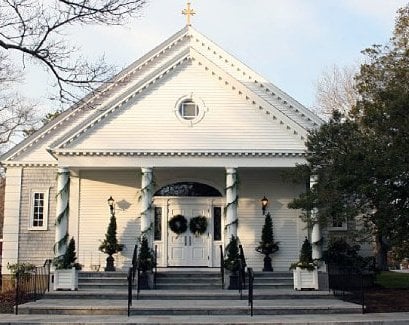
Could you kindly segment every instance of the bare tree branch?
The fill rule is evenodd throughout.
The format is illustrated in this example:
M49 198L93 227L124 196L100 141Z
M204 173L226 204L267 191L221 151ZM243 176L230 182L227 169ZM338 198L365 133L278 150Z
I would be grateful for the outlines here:
M79 27L92 24L105 25L118 25L126 23L129 19L136 16L146 0L0 0L0 50L3 49L3 53L8 53L16 51L22 54L23 58L28 58L43 65L54 78L58 91L58 96L61 101L71 103L78 100L82 95L95 89L112 75L113 69L105 63L103 57L95 63L88 62L78 54L78 49L68 44L64 37L68 29L74 26Z
M315 100L314 110L320 115L325 118L332 116L332 113L336 110L346 116L356 104L359 97L355 85L355 76L358 71L358 66L349 66L341 68L335 65L323 72L317 83L316 102Z
M12 91L12 87L14 83L21 81L21 75L17 69L9 62L5 56L0 54L0 153L14 140L17 134L28 128L35 128L38 122L38 119L36 115L36 107L18 94Z

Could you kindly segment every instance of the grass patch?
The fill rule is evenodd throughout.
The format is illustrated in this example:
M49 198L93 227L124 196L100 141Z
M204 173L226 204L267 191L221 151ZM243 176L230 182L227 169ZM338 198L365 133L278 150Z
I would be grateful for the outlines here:
M404 273L392 272L388 271L390 272L381 272L381 273L377 275L375 283L380 286L384 288L396 289L398 288L405 289L409 289L409 273Z

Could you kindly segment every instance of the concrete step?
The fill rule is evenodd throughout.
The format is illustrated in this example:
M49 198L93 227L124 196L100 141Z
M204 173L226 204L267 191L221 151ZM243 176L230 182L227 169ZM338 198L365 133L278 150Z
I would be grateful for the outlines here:
M283 278L281 277L289 278L293 279L293 274L290 272L261 272L257 271L259 272L254 272L254 274L255 278L259 278L272 277L276 278L278 277Z
M80 286L83 284L101 283L120 284L127 284L127 279L125 278L116 277L112 278L100 277L79 277L78 280L78 282Z
M206 300L190 300L192 301L180 300L157 301L149 300L139 300L133 302L131 309L131 315L153 315L157 316L162 315L249 315L249 308L246 300L225 300L222 304L218 301ZM19 307L19 314L85 315L123 315L127 313L127 300L88 300L87 302L62 299L58 300L43 299L37 301L24 304ZM342 314L361 313L361 306L333 299L314 301L315 300L298 299L300 300L271 300L255 301L254 310L255 315L331 314Z
M157 284L181 284L179 283L186 284L198 284L207 285L220 284L221 286L221 279L205 278L188 278L184 279L178 278L157 278Z
M108 290L112 289L121 290L126 290L128 287L127 283L120 283L100 282L93 282L87 283L81 282L83 283L79 283L79 288L82 290L97 290L95 289L104 290Z
M219 288L214 290L202 290L198 291L186 290L144 290L140 291L139 299L144 300L239 300L240 296L237 290L223 290ZM87 290L81 290L76 291L53 291L45 294L45 299L71 299L75 300L79 299L86 300L91 299L96 300L100 299L127 300L127 289ZM333 299L333 292L325 291L296 291L292 289L281 289L269 290L263 289L254 292L254 300L292 299ZM243 290L243 299L247 299L247 290ZM136 292L134 291L134 299L136 299Z
M156 285L156 289L163 290L209 290L211 289L216 290L221 288L221 282L220 284L214 283L215 284L203 283L157 283Z
M103 277L104 278L127 278L127 273L125 272L94 272L80 271L79 274L79 279L84 278L91 278L95 277L99 278Z

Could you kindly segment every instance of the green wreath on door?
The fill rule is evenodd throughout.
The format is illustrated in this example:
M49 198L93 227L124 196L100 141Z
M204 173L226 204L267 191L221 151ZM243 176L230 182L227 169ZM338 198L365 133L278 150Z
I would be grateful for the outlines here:
M196 216L190 220L189 225L190 232L197 236L203 235L206 231L208 226L208 222L206 217L204 216Z

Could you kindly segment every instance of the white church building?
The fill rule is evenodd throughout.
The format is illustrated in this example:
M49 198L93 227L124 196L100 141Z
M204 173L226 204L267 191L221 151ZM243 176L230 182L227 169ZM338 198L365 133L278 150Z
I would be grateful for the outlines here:
M305 236L321 237L319 229L308 229L299 217L300 211L288 209L287 204L307 188L305 179L296 184L283 179L284 172L305 161L305 146L308 130L319 127L322 120L295 100L200 33L188 25L129 66L97 91L69 109L1 157L1 163L6 170L6 186L2 273L8 273L7 263L26 262L40 264L54 256L53 246L68 236L76 239L78 260L85 270L103 269L106 255L97 250L105 236L111 213L106 200L112 196L118 225L117 236L120 243L125 245L124 250L115 256L116 268L125 270L130 266L134 244L144 232L158 249L158 263L160 267L196 266L213 268L220 265L219 246L227 244L231 235L237 235L243 247L248 266L261 271L264 256L254 250L259 244L264 219L260 201L264 196L269 200L267 208L272 217L275 240L279 242L279 251L272 255L274 271L288 271L290 264L298 260L300 248ZM179 236L170 230L168 222L174 215L183 215L187 221L196 216L206 216L209 225L203 235L195 235L187 231Z

